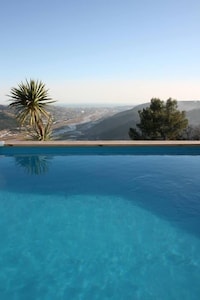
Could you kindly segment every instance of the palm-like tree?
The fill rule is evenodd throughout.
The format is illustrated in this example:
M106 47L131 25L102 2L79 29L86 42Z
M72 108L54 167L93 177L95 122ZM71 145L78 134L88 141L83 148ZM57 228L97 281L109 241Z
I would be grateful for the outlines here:
M9 96L11 101L10 107L14 107L17 111L17 118L22 126L26 125L32 128L36 134L38 140L45 140L50 132L46 132L50 130L50 124L52 124L52 117L50 113L46 111L46 105L55 102L48 95L48 90L43 82L30 79L30 81L26 80L25 84L24 82L20 83L17 88L12 88Z

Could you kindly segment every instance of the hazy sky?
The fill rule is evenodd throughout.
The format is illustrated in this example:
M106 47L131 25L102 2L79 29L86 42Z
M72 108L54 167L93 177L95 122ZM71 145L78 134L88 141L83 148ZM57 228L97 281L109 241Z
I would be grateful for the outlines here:
M133 104L141 102L148 102L153 97L158 97L164 100L170 97L180 100L200 100L200 0L194 0L94 0L36 0L32 1L22 0L0 0L0 26L1 30L0 39L1 44L0 57L0 103L7 103L8 99L5 95L9 93L10 88L25 80L30 78L42 80L50 90L50 95L61 102L72 103L108 103Z

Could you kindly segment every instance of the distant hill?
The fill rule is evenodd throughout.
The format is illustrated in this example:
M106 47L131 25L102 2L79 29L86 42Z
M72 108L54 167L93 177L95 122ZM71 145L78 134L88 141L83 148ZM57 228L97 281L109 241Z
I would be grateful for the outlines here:
M84 105L76 106L68 105L70 106L49 105L46 109L52 114L54 122L53 123L53 129L55 134L57 135L56 131L57 132L61 130L61 131L65 132L66 127L70 126L72 123L74 128L75 124L92 123L92 124L97 120L113 115L121 111L123 111L129 108L129 106L94 106ZM0 130L7 130L16 132L16 127L18 127L16 120L16 114L14 109L4 105L0 105ZM70 136L64 137L64 139L70 138Z
M14 113L7 108L7 106L0 105L0 130L8 129L11 130L15 129L18 125L18 124L15 117Z
M190 125L194 125L195 126L200 125L200 108L196 109L194 109L187 111L186 110L186 115L188 119Z
M111 140L109 139L118 140L124 140L129 139L128 132L131 123L131 126L135 126L138 121L139 121L138 114L137 110L132 109L130 110L124 111L115 115L102 120L93 126L89 128L83 132L85 139L92 140Z
M190 111L194 110L195 109L200 109L200 101L178 101L177 104L178 102L178 106L179 110Z
M76 130L77 130L81 133L75 137L75 139L90 140L130 140L128 133L130 127L135 127L139 120L138 110L141 110L146 107L150 105L150 103L144 103L131 108L133 109L122 110L126 108L121 108L113 109L109 115L107 110L103 111L101 109L101 115L99 120L95 121L91 118L87 123L83 123L76 126ZM66 127L66 123L70 120L77 120L77 116L83 113L82 107L73 108L67 107L49 106L49 110L54 116L55 121L56 121L54 126L59 129L60 124ZM178 104L179 109L186 111L186 115L189 121L189 124L195 126L200 125L200 101L179 101ZM16 119L15 112L8 107L4 105L0 105L0 130L15 130L18 126ZM98 113L98 108L87 108L87 114L91 116ZM70 138L66 134L57 139L65 139ZM117 111L121 111L117 113ZM102 115L104 116L102 119Z
M125 111L119 113L115 115L105 119L99 122L84 132L84 138L90 140L130 140L128 133L130 127L134 128L139 121L138 111L150 105L150 103L145 103L140 105L136 106L132 109ZM178 106L181 111L184 110L188 119L190 125L195 125L195 126L200 124L200 101L178 101Z

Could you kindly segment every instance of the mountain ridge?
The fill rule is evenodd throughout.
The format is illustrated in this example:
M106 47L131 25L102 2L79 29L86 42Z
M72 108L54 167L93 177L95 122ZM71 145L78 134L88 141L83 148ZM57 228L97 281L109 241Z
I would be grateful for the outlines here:
M150 102L146 103L140 104L127 111L120 112L117 114L101 121L96 124L84 132L84 137L90 140L96 139L99 140L111 140L109 139L118 140L130 140L128 132L130 127L134 128L139 121L139 116L138 111L149 106ZM196 126L200 125L200 100L194 101L187 101L178 101L178 109L182 111L183 109L186 113L189 123L189 125Z
M87 107L87 112L89 117L87 123L84 119L84 105L80 105L80 107L72 108L67 106L64 108L58 105L49 106L48 108L54 116L55 121L54 130L58 132L59 128L63 128L63 134L57 135L56 139L59 140L69 139L94 140L128 140L130 139L128 134L130 126L134 128L139 121L138 111L150 105L150 102L145 102L132 107L128 105L126 110L126 106L120 106L120 109L115 109L113 105L113 110L109 112L109 109L105 111L98 107L94 108L94 105L91 109ZM190 125L195 126L200 126L200 100L193 101L188 100L186 101L178 101L178 109L185 111ZM0 130L16 130L17 125L15 112L8 106L0 105ZM74 124L72 131L67 130L68 124ZM101 114L97 114L101 109ZM92 117L96 113L96 118ZM62 122L58 122L60 118ZM64 132L66 127L66 133Z

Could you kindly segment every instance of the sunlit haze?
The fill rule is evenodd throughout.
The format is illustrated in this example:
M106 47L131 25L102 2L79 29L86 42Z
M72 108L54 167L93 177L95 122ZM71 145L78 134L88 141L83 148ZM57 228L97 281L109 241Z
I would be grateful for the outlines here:
M123 104L133 105L144 102L149 102L151 98L156 97L165 100L170 97L179 100L200 100L200 61L199 57L200 49L200 24L199 20L200 4L199 0L179 0L175 1L145 0L141 1L129 0L80 0L70 1L62 0L52 1L43 0L27 1L23 0L15 1L8 0L1 3L0 18L1 31L0 82L0 104L9 104L7 95L12 87L16 87L20 82L30 78L43 81L49 89L50 96L62 104Z

